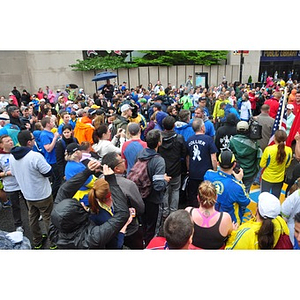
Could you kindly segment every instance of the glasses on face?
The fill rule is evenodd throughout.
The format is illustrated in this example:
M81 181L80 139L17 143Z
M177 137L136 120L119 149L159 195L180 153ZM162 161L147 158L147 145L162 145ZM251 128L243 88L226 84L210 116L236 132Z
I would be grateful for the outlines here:
M121 159L116 165L115 167L119 165L124 162L125 162L125 159Z
M29 140L31 141L35 140L35 137L33 137Z

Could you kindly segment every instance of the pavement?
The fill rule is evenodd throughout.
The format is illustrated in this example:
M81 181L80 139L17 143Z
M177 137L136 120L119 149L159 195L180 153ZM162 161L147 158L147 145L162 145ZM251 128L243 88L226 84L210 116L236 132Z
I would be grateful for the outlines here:
M15 229L12 212L12 208L1 208L0 206L0 230L11 232L15 231ZM28 215L28 211L26 206L25 201L22 197L20 200L21 212L21 214L22 218L24 231L23 235L27 237L30 241L32 246L32 234L29 226ZM50 244L48 239L43 248L45 249L49 249ZM40 225L43 231L44 226L43 221L40 221Z

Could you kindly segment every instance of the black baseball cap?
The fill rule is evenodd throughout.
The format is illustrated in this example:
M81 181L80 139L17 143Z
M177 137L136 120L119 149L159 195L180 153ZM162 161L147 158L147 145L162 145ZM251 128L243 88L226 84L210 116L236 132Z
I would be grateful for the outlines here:
M236 160L234 154L229 150L223 150L219 156L219 163L222 168L226 169L230 169L233 165Z
M69 144L66 148L67 154L71 155L72 154L79 150L82 150L82 147L76 143L73 143Z

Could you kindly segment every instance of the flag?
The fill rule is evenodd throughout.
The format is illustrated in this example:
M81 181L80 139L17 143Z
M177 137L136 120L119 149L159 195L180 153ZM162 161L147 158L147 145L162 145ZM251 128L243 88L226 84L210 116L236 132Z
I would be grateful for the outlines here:
M98 55L98 53L94 50L87 50L87 56L90 56L91 54Z
M280 100L279 107L277 112L272 130L271 136L269 141L268 145L272 145L275 143L274 140L275 132L279 129L286 130L287 117L286 106L284 102L284 98L283 96ZM282 121L281 118L281 116L283 112L283 114ZM280 125L280 119L281 121L281 126ZM283 110L285 111L282 112L282 109Z
M300 134L300 113L298 113L295 118L294 120L288 136L286 143L287 146L291 147L291 145L297 132L299 132Z

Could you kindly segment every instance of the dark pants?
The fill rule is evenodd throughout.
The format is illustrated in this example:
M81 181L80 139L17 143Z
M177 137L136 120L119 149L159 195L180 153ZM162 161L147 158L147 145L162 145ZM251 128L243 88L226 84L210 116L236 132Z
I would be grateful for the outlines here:
M189 179L188 188L188 198L187 205L190 206L195 207L199 207L199 203L197 199L198 191L199 186L203 180L191 179Z
M156 232L159 227L157 223L160 218L159 217L159 212L162 211L160 208L161 205L150 202L145 201L145 211L142 219L143 219L144 236L145 246L146 247L154 236L155 236Z
M280 196L283 183L284 182L275 183L271 183L266 181L262 179L261 182L261 192L268 192L272 194L278 198L278 200Z
M60 186L61 185L64 174L61 174L59 166L56 163L51 165L53 174L51 177L52 189L52 194L54 201L56 196L56 195Z
M134 233L130 235L129 236L125 235L124 240L124 245L131 249L144 249L143 244L143 231L142 226L139 226L139 229Z
M16 228L22 226L21 209L20 205L20 201L19 197L21 194L20 195L20 190L16 191L10 192L6 192L6 194L9 200L11 201L12 205L12 211L14 222L14 224Z

